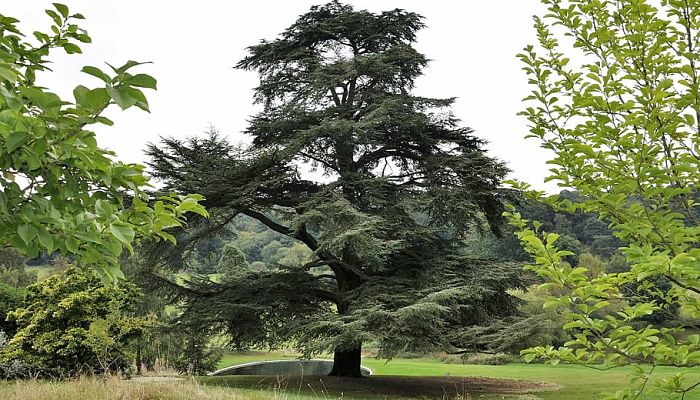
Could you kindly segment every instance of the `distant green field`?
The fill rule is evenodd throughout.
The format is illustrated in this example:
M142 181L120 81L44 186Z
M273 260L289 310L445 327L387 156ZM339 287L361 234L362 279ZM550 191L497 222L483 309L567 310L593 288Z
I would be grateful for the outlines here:
M52 275L53 266L49 265L41 265L39 266L30 266L26 267L26 271L36 272L37 276L37 280L42 280Z
M533 393L536 397L502 397L496 396L492 398L512 398L552 400L593 400L603 398L605 394L611 394L628 384L630 368L619 368L606 371L599 371L584 367L571 365L511 364L498 366L480 365L447 364L433 359L395 359L389 362L367 358L362 363L372 369L375 375L410 376L466 376L504 378L552 382L562 387L558 390ZM221 360L220 367L261 360L283 359L296 358L290 353L276 353L257 352L245 354L228 354ZM242 377L226 377L227 385L247 388L254 387L256 380ZM668 398L661 394L652 382L640 400L656 400ZM672 376L679 371L673 368L663 367L657 369L654 380L656 381ZM700 369L696 369L685 375L692 381L700 381ZM700 391L687 394L684 400L700 400ZM345 396L345 400L359 398ZM489 396L483 396L479 398L489 398ZM375 397L358 397L362 398L377 398Z

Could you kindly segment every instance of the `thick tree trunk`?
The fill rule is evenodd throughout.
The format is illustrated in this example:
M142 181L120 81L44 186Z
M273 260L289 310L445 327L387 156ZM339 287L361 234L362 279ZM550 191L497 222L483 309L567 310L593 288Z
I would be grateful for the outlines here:
M349 377L353 377L357 378L362 377L361 370L361 342L353 345L337 346L334 352L334 364L329 376ZM337 268L332 271L334 271L338 288L336 305L338 314L345 315L349 313L351 308L348 293L360 286L363 281L353 272ZM351 265L359 265L357 258L350 249L346 248L343 252L342 260Z
M334 353L334 364L329 376L349 377L353 377L357 378L362 377L361 368L361 346L358 345L356 348L348 349L336 349Z

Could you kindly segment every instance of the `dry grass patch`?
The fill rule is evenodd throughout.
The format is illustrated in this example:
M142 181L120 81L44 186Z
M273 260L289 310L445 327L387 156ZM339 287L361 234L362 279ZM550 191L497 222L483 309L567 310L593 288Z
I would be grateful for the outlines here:
M285 396L272 393L265 393L218 387L206 387L192 380L187 379L160 381L155 380L143 381L130 381L111 377L109 378L86 378L64 381L37 381L33 380L5 382L0 384L0 397L4 400L94 400L98 399L113 400L274 400L284 400Z

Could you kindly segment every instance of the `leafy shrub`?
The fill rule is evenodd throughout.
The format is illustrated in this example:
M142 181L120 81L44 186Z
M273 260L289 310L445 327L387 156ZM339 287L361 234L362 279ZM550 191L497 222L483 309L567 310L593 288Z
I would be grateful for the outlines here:
M8 360L4 362L0 362L0 379L8 380L12 380L54 376L57 374L45 368L31 367L19 360L15 359L16 360ZM7 346L9 339L8 335L4 332L0 330L0 350L4 350Z
M7 336L13 336L17 329L16 324L12 321L6 321L8 313L20 307L23 303L25 295L25 288L16 288L0 282L0 333Z
M120 282L115 286L105 286L94 273L70 267L63 276L53 276L28 287L25 306L9 313L9 320L17 324L17 332L0 354L0 362L10 363L17 360L31 369L47 369L56 374L73 376L84 373L125 372L130 360L126 347L129 341L140 334L144 324L141 319L128 316L133 311L140 294L137 288L129 282Z
M511 354L499 353L492 354L488 353L473 353L459 354L437 353L431 356L444 363L453 364L463 364L486 365L504 365L513 362L519 361L519 357Z
M463 363L467 364L488 365L504 365L512 362L519 361L519 357L513 356L515 355L501 353L493 354L478 353L476 354L472 354L467 356L463 358Z

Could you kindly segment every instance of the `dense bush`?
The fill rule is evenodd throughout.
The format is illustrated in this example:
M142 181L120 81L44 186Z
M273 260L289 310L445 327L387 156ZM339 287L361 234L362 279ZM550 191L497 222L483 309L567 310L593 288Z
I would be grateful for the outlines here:
M25 306L9 313L8 319L17 324L17 332L0 354L0 361L7 363L18 361L30 368L48 369L62 375L76 375L85 373L124 372L130 363L130 357L126 350L127 343L140 334L144 323L142 319L128 316L133 311L140 294L133 284L122 282L115 286L105 286L92 272L69 268L64 274L50 277L27 288Z
M16 331L16 324L12 321L6 321L7 315L9 313L22 305L25 295L25 288L16 288L0 282L0 332L8 337L13 336Z

